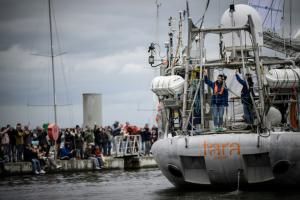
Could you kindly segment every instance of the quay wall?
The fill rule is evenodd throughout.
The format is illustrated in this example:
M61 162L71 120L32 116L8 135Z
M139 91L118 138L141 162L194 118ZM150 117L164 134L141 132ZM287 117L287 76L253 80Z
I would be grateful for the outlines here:
M156 162L153 158L154 157L129 157L124 159L124 168L132 169L147 168L157 167L157 163Z
M124 158L104 157L104 169L107 170L112 169L110 170L117 169L137 169L141 168L158 167L153 157L122 157ZM56 160L57 164L62 168L56 169L51 168L47 169L47 173L73 172L76 171L90 171L94 170L93 161L91 160ZM0 175L13 175L32 174L32 166L31 162L13 162L11 163L4 163L4 171L0 170Z

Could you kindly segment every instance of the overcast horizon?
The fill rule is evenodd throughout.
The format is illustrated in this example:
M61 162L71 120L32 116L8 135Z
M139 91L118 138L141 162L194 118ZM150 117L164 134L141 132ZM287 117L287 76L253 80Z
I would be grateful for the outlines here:
M103 125L111 125L116 119L122 123L126 121L141 126L146 123L154 124L154 112L150 110L155 108L153 94L150 89L151 80L159 73L148 65L148 45L158 38L164 55L163 43L168 40L168 20L170 16L178 18L178 12L185 9L186 0L158 0L161 4L159 11L158 37L156 37L156 9L155 0L52 0L53 24L53 46L55 55L64 54L55 58L56 95L58 107L58 124L62 127L72 127L83 122L82 103L82 93L102 93ZM53 105L52 90L52 77L51 73L48 4L48 0L0 0L0 122L1 127L7 124L14 125L18 122L29 125L33 128L46 122L53 122L53 108L48 105ZM212 0L206 16L204 26L218 26L220 17L232 1ZM196 22L202 15L206 4L205 0L188 0L192 19ZM299 5L295 3L293 9L298 12ZM244 3L248 1L242 0L234 3ZM298 16L293 16L295 22ZM178 27L176 22L173 27Z

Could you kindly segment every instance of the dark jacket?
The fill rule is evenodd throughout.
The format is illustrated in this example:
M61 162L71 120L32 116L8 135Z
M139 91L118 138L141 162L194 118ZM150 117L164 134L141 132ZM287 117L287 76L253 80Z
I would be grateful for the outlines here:
M113 129L112 132L113 137L120 135L121 131L121 128L117 127Z
M65 132L65 143L70 144L70 148L73 149L75 148L75 137L69 132Z
M250 93L251 92L254 97L253 89L248 90L250 89L247 87L247 85L246 81L242 80L238 74L236 74L236 78L237 80L243 87L241 91L241 99L243 104L248 104L252 105L252 103ZM249 83L249 85L251 89L251 85L250 84L253 84L251 83Z
M142 142L150 141L151 139L151 131L150 133L149 128L144 128L141 132L141 138Z
M226 107L228 106L228 90L225 86L224 91L222 95L220 94L213 94L212 97L211 101L211 105L220 105L218 106L222 105ZM207 85L214 90L215 85L216 83L218 87L218 91L220 91L222 87L222 84L217 82L218 81L214 82L210 81L207 76L205 76L205 80L204 80Z
M103 129L100 133L100 144L105 144L109 141L108 136Z
M95 129L94 132L94 136L95 144L99 146L102 142L100 136L101 132L100 129Z
M47 132L43 131L41 131L37 133L38 135L39 145L42 146L46 144L48 144L47 141Z
M38 159L38 157L37 153L32 151L32 150L27 147L25 147L24 150L24 161L26 161L31 162L33 158L34 159Z
M83 147L83 139L80 134L76 134L75 137L75 145L76 149L82 149Z
M8 131L10 143L13 147L14 146L16 145L16 137L17 131L14 129Z

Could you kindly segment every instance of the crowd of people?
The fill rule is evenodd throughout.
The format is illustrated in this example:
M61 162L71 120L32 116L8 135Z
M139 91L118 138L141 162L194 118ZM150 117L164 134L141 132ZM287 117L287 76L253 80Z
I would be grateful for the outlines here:
M122 140L124 140L131 135L140 135L141 151L140 151L142 155L150 155L151 146L158 138L158 129L154 126L150 129L147 123L143 128L131 125L127 122L123 125L116 121L112 126L107 126L103 127L96 125L92 128L88 126L82 128L78 125L74 128L61 129L59 132L59 136L56 142L49 139L46 128L37 127L32 130L27 126L23 126L19 122L15 128L9 125L1 128L0 135L1 146L0 151L0 163L9 162L32 162L33 173L38 174L44 174L47 168L60 168L61 166L57 165L55 161L57 159L63 160L76 159L88 159L93 160L95 169L100 169L104 166L104 161L103 157L112 155L117 152L116 136L121 136Z

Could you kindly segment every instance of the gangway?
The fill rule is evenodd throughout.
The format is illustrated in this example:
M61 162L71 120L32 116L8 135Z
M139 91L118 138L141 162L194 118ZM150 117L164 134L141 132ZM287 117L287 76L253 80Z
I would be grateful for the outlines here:
M114 157L125 157L136 156L140 156L142 152L142 145L141 136L139 135L129 135L125 136L118 136L114 137L115 150Z

